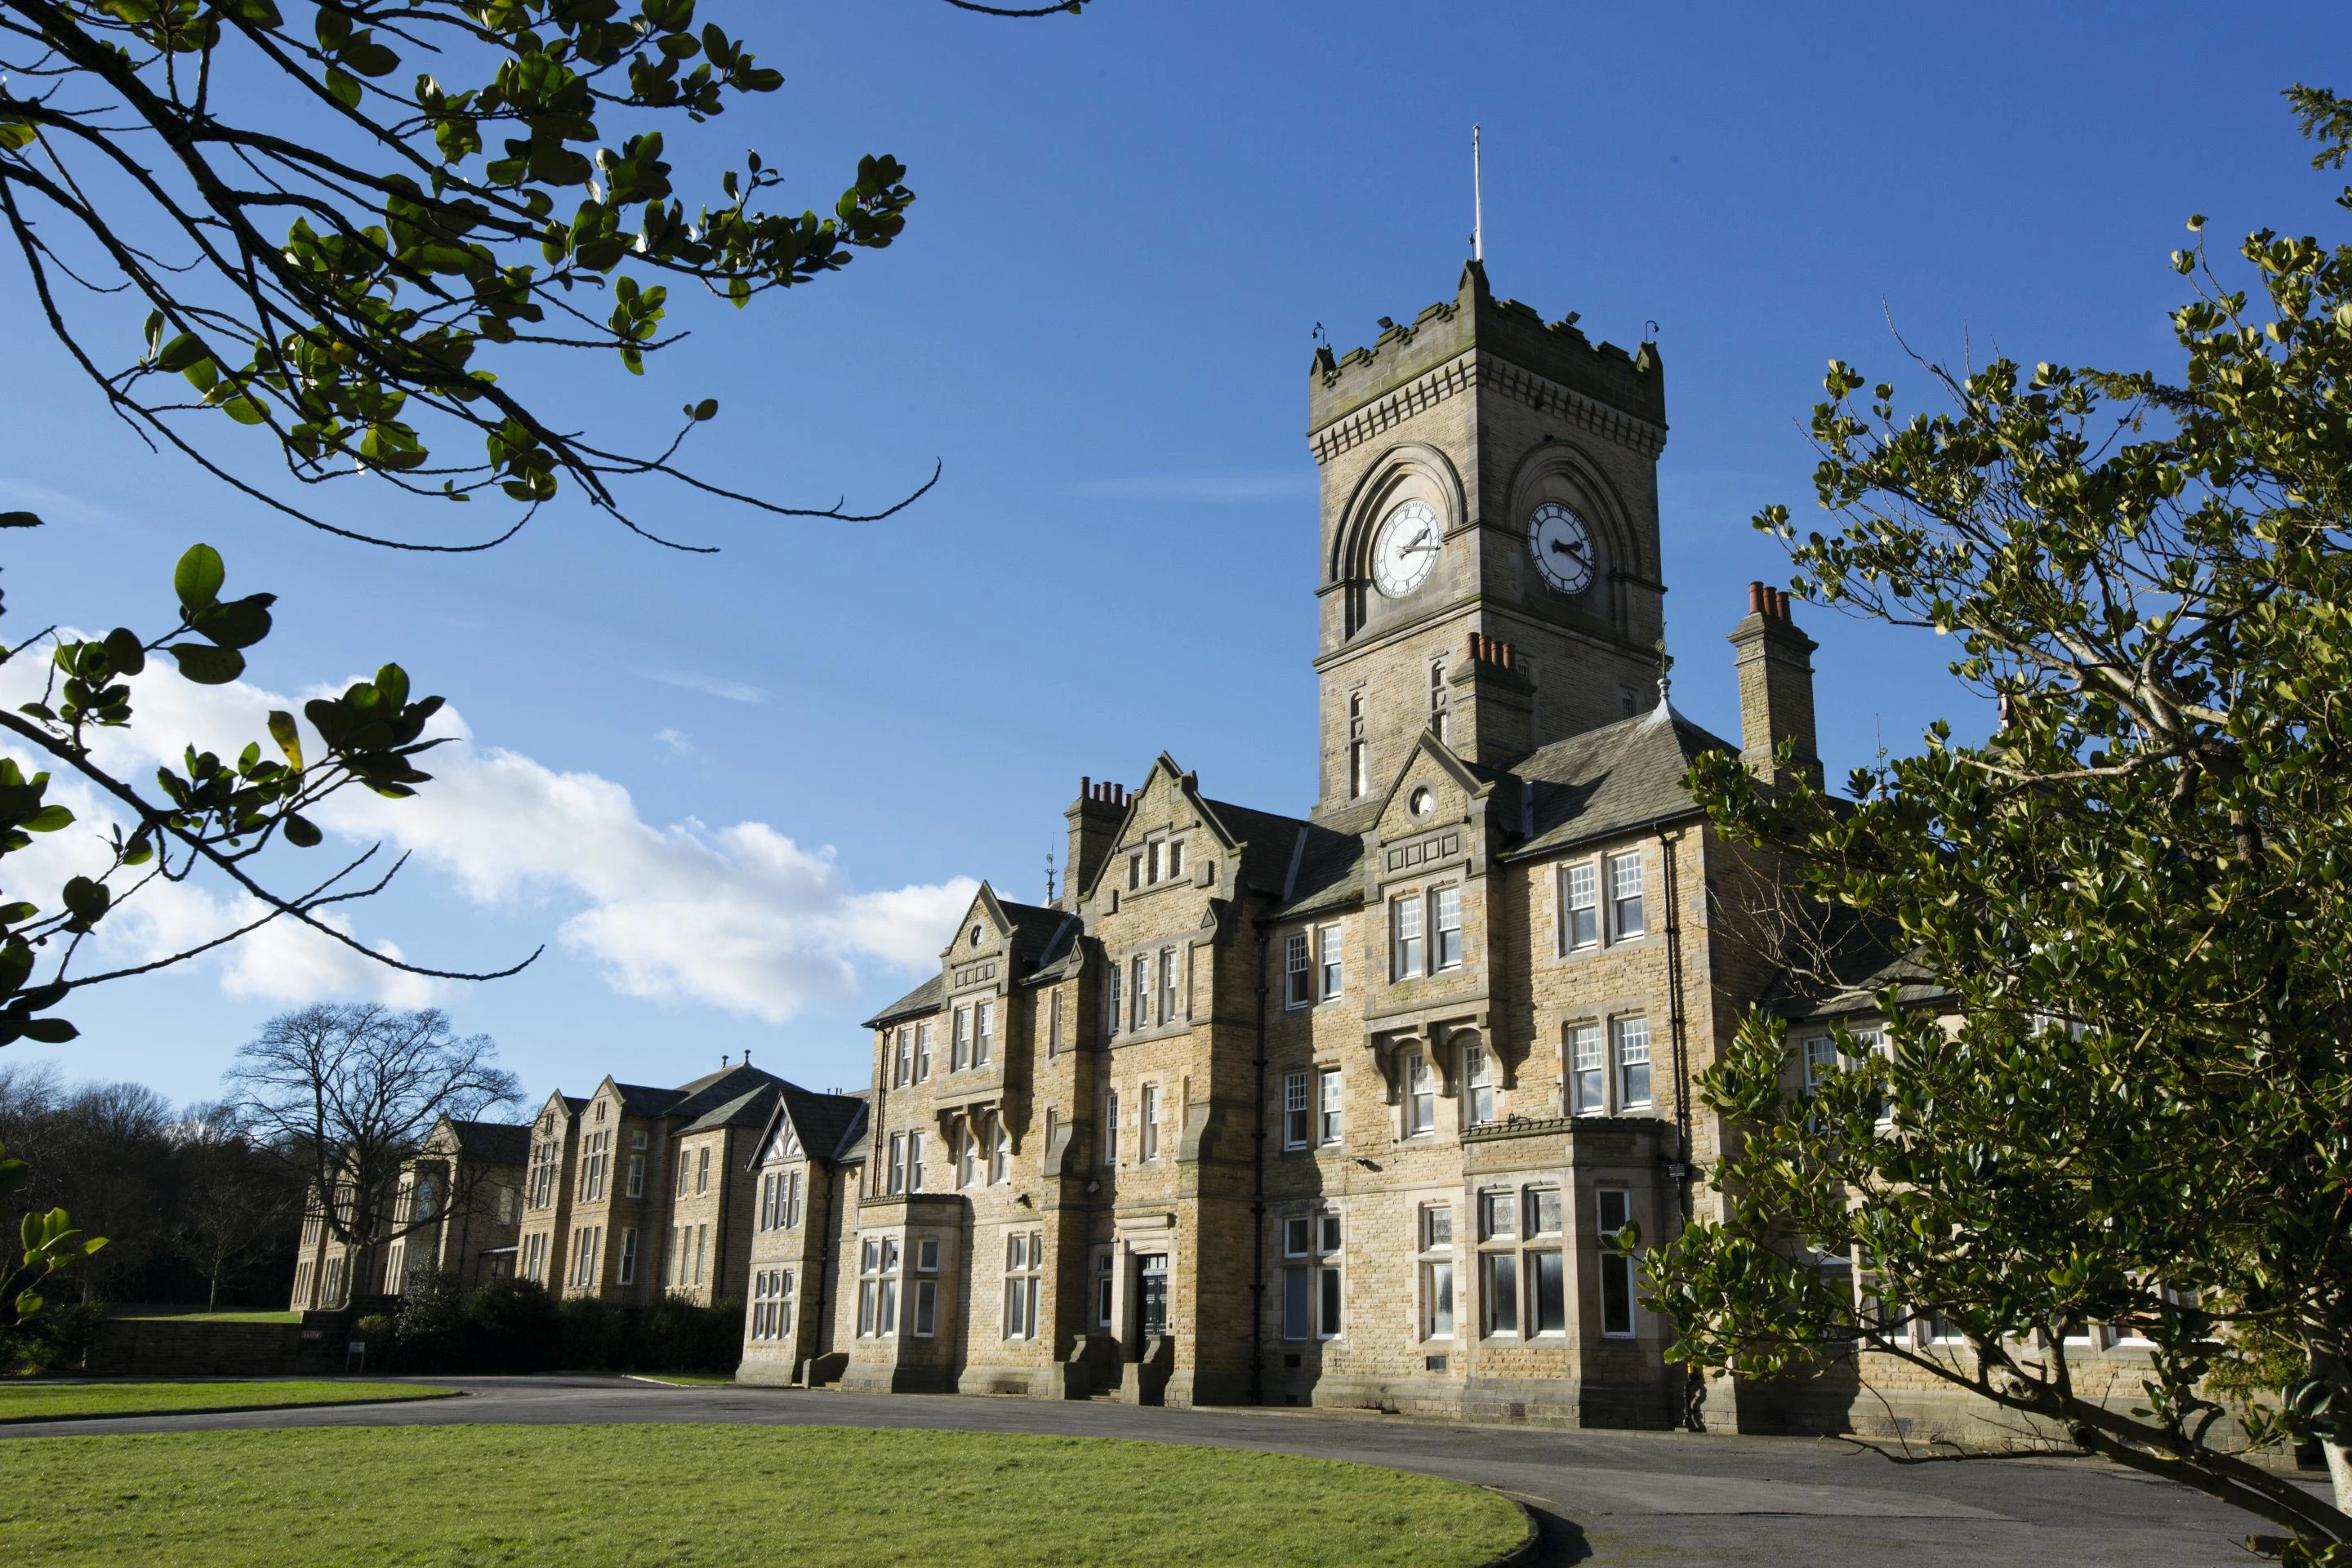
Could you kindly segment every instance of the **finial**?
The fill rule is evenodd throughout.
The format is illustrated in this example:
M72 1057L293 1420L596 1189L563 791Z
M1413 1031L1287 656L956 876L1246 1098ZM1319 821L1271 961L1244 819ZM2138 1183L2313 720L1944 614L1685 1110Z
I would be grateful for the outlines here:
M1053 851L1050 845L1045 854L1045 902L1050 906L1056 897L1055 864Z

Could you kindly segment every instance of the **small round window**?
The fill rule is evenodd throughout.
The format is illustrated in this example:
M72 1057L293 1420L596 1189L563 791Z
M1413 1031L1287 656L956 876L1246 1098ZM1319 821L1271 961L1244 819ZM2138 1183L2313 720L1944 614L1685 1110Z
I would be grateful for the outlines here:
M1430 789L1424 786L1416 788L1409 797L1409 809L1413 816L1421 816L1429 815L1433 808L1433 795Z

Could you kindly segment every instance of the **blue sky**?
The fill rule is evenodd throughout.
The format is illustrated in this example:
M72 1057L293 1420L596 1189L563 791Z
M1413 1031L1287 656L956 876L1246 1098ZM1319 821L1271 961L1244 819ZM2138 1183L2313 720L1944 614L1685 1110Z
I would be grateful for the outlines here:
M824 207L862 152L895 153L919 196L900 245L748 311L700 310L642 382L575 362L540 382L547 398L609 433L660 430L686 399L719 397L700 456L711 477L784 500L885 500L944 463L938 489L888 523L852 526L770 521L672 489L635 498L667 531L725 546L715 559L656 551L573 507L485 558L398 557L296 530L135 444L36 329L18 266L0 258L13 406L0 446L0 503L39 509L55 526L8 542L10 622L108 624L164 602L171 560L199 537L228 556L232 588L280 593L279 630L253 663L257 686L294 694L396 658L458 709L473 739L438 816L387 825L418 857L394 893L352 911L357 931L430 964L493 966L550 944L523 977L438 994L461 1028L491 1032L532 1097L602 1077L676 1082L737 1053L818 1088L862 1082L866 1045L855 1022L911 984L970 877L1034 900L1080 773L1132 780L1165 748L1221 796L1298 811L1312 800L1314 469L1302 440L1311 329L1345 349L1454 289L1469 226L1468 126L1485 126L1488 270L1496 289L1625 345L1658 321L1673 433L1661 467L1676 705L1717 730L1737 731L1725 634L1751 579L1787 572L1747 519L1768 500L1811 508L1804 417L1832 354L1918 388L1887 322L1921 352L2168 367L2169 253L2195 210L2223 237L2259 225L2337 236L2333 181L2312 173L2277 91L2296 79L2349 86L2340 6L1809 7L1103 0L1083 19L989 23L925 0L862 0L856 6L706 6L788 75L786 89L707 128L721 156L752 144L788 175L787 195ZM47 1053L72 1078L139 1078L179 1098L203 1095L257 1022L299 995L362 995L371 983L331 958L286 946L98 993L79 1005L84 1039ZM1961 707L1935 645L1800 609L1818 640L1822 742L1833 776ZM415 513L353 490L341 516L396 529Z

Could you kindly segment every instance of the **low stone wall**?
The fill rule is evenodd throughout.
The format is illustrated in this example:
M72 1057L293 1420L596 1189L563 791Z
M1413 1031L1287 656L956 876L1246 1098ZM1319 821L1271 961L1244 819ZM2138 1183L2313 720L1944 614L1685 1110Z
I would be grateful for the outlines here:
M84 1371L96 1374L160 1377L252 1377L331 1374L344 1371L349 1320L343 1313L306 1313L300 1322L237 1323L176 1319L110 1319L85 1359Z

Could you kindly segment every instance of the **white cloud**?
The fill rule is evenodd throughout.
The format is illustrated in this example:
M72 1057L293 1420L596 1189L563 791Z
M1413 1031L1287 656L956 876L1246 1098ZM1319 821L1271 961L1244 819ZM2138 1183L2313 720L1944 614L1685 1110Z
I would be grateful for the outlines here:
M696 749L689 736L673 728L666 728L656 732L655 738L669 748L674 754L682 755L691 754Z
M769 699L765 690L751 685L689 672L638 670L643 679L745 704L764 704Z
M1207 475L1135 476L1080 481L1067 487L1068 493L1083 497L1144 501L1232 504L1312 494L1318 481L1310 470L1218 476Z
M559 772L511 750L477 748L460 716L446 708L431 731L447 739L422 761L435 781L406 801L347 791L316 814L320 826L341 837L412 854L411 867L446 875L456 895L489 908L531 900L572 908L555 931L562 949L596 966L617 993L709 1006L780 1023L812 1004L846 1005L856 998L861 965L911 969L929 964L978 884L967 878L878 892L858 891L840 869L831 847L805 847L765 822L647 824L624 785L593 773ZM132 731L106 732L97 749L107 766L141 774L187 739L226 756L263 732L262 717L273 706L299 712L300 703L243 683L200 689L159 669L133 683L138 716ZM231 994L288 999L362 993L412 1005L431 993L428 983L385 969L315 933L280 921L225 950L219 981ZM154 885L102 926L112 948L157 955L230 929L253 907L242 892ZM87 839L45 846L25 885L55 885L88 854ZM102 816L95 798L59 781L59 795L83 820L54 838L73 839ZM317 852L277 854L278 878L326 865Z

